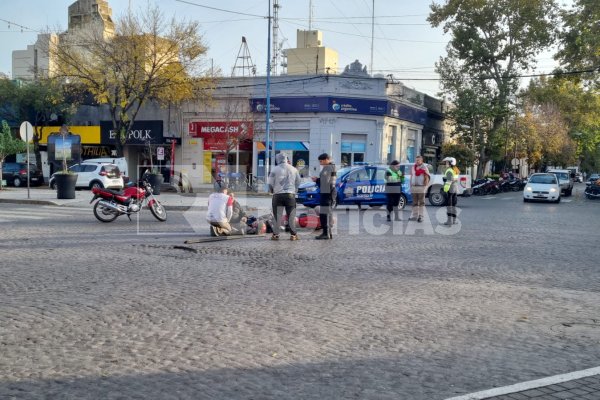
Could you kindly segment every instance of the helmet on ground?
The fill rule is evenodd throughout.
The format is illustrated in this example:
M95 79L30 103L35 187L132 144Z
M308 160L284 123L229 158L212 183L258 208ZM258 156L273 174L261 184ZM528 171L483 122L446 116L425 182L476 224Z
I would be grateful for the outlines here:
M456 159L453 157L447 157L443 159L442 162L449 162L451 166L455 166L456 164Z

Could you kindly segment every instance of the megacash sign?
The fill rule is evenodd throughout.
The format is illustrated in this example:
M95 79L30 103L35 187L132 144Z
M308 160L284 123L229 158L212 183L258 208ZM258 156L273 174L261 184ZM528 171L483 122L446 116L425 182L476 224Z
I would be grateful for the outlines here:
M253 126L251 122L237 121L230 121L226 122L222 121L200 121L198 122L189 122L189 134L193 137L201 137L205 138L210 135L226 135L243 136L244 139L253 137Z

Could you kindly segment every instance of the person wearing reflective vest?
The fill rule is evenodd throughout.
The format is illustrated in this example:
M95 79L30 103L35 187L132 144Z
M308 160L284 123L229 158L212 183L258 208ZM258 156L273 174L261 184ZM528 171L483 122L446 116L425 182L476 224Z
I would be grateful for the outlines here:
M398 208L402 192L402 184L404 181L404 176L400 168L400 164L398 160L393 160L390 165L385 174L387 206L387 221L391 221L391 212L394 211L394 221L401 221Z
M453 157L447 157L442 160L445 164L446 168L443 179L445 183L444 184L443 189L446 198L447 216L447 220L444 225L449 225L456 224L456 207L458 187L458 179L459 171L456 165L456 159Z

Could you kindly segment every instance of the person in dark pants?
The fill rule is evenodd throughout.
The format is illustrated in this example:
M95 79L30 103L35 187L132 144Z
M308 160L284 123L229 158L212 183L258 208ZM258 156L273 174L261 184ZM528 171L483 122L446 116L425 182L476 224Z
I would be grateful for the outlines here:
M273 214L274 218L272 240L279 240L279 234L284 208L288 218L288 224L291 236L290 240L294 241L299 239L295 228L296 210L296 201L295 196L301 181L298 170L288 163L288 158L284 153L278 153L275 158L277 166L270 172L268 180L269 190L273 194L272 203Z
M318 178L314 177L313 178L320 190L320 213L319 215L321 226L323 230L321 234L315 238L318 240L325 240L332 239L331 227L332 219L332 206L335 201L337 193L335 187L337 173L335 166L332 162L330 157L326 152L318 156L319 163L322 168Z
M400 198L402 191L402 184L404 180L404 176L400 168L400 164L398 160L393 160L385 174L387 206L387 221L391 221L391 212L394 211L394 221L401 221L398 208Z
M443 225L452 225L457 223L456 220L457 216L456 209L458 186L458 176L460 172L456 165L456 159L453 157L447 157L442 160L445 164L446 170L444 174L444 185L443 190L446 196L447 220Z

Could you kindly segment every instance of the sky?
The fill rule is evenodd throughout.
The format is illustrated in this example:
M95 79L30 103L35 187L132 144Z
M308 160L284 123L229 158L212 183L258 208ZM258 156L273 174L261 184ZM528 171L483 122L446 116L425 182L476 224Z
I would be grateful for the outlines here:
M407 86L434 96L439 92L437 75L434 71L435 62L446 53L445 48L449 37L439 28L432 28L427 22L430 0L313 0L311 27L322 31L324 45L338 52L340 69L358 59L370 72L386 76L391 74ZM219 68L224 76L230 76L240 49L242 36L246 37L251 56L259 75L266 75L268 32L268 0L159 0L151 2L160 8L166 17L198 21L208 50L206 56L206 68ZM22 50L35 43L38 33L45 31L66 31L68 20L68 7L75 0L0 0L0 72L12 76L12 50ZM284 49L296 47L296 30L309 28L310 0L279 0L279 22L278 39ZM130 8L132 12L138 12L147 5L147 0L108 0L115 19L122 17ZM539 57L538 72L549 72L554 64L550 54L543 54ZM375 25L371 24L374 3ZM373 51L373 67L371 72L371 48Z

